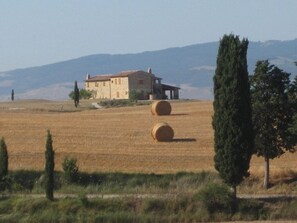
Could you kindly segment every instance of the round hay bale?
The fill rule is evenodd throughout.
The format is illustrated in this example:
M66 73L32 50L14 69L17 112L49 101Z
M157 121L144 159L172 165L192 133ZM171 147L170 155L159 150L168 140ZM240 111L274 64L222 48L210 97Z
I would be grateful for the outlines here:
M170 115L171 111L171 106L169 102L167 101L162 100L160 101L156 101L152 104L151 109L151 113L154 115Z
M158 123L154 125L151 131L151 134L154 139L160 142L172 141L172 140L174 136L174 132L172 128L167 124L169 123L161 122L163 123Z

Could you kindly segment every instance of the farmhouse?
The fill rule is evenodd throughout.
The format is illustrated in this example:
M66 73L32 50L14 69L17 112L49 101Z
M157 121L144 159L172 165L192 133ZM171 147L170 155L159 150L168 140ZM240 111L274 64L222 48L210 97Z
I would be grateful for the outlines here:
M151 69L149 68L147 72L139 70L123 71L119 73L115 74L102 75L98 75L91 77L88 73L85 82L85 89L93 92L93 99L129 99L130 95L134 93L138 95L139 99L166 99L168 96L168 99L179 99L179 88L174 86L163 84L161 82L161 78L157 77L153 74Z

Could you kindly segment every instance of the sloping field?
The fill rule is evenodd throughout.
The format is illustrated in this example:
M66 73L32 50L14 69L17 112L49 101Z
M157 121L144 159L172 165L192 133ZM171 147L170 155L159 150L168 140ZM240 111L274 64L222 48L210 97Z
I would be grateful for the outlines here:
M9 169L43 169L46 134L47 129L50 129L53 136L53 145L56 152L56 169L61 169L61 162L65 156L77 157L81 171L110 171L167 173L181 171L190 171L213 170L213 131L211 126L212 102L191 101L177 102L172 102L172 116L151 116L150 111L150 106L142 106L78 111L80 112L56 112L62 110L64 105L59 104L55 112L46 110L47 103L54 107L53 102L34 101L33 105L30 100L30 107L26 102L0 103L0 137L4 136L9 152ZM158 143L153 140L150 134L150 130L154 124L162 121L169 123L175 131L174 141ZM288 154L271 162L271 170L296 170L297 154ZM262 171L264 163L262 159L254 157L251 166L253 171ZM34 109L30 110L31 105Z

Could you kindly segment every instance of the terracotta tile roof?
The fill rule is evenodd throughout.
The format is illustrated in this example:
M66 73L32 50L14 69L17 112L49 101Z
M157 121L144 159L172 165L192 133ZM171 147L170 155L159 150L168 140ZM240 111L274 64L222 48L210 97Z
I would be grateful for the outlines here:
M107 81L111 79L111 78L120 77L128 77L129 75L136 74L141 74L145 73L146 74L150 74L146 72L141 70L129 70L127 71L123 71L115 74L111 74L97 75L86 80L86 82L103 81ZM157 77L156 77L158 79L162 79ZM151 75L155 76L154 74Z
M87 82L100 81L106 81L110 80L111 76L114 76L112 75L108 75L104 74L106 75L97 75L93 77L90 77L87 81L86 79Z
M141 73L150 74L144 71L138 70L130 70L128 71L123 71L118 73L112 76L117 77L126 77L133 74Z

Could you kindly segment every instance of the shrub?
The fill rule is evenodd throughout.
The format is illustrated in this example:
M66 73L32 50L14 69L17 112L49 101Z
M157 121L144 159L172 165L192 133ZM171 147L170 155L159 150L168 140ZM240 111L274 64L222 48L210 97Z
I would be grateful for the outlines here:
M77 164L77 159L73 158L70 158L66 157L63 162L62 165L62 166L64 173L64 178L67 183L72 183L77 181L79 168Z
M240 200L239 201L238 206L237 215L239 215L239 220L255 220L260 219L260 217L265 211L263 208L263 203L262 203L258 201L249 199L250 200L244 199Z
M92 97L93 93L94 92L84 89L80 89L79 92L79 99L90 99ZM69 96L70 99L74 100L74 91L71 91L68 96Z
M136 102L140 99L142 94L141 93L141 92L134 90L133 90L129 92L129 100L132 102Z
M204 206L208 211L209 213L213 213L217 211L223 212L226 213L231 213L235 211L236 203L236 201L233 196L231 191L227 186L215 184L210 184L205 187L201 189L195 197L200 201L201 201Z
M78 198L82 205L86 207L89 205L89 201L88 198L85 193L80 193Z
M156 212L164 212L166 208L166 203L168 203L164 200L160 199L148 199L147 201L146 199L143 205L143 209L145 213Z

